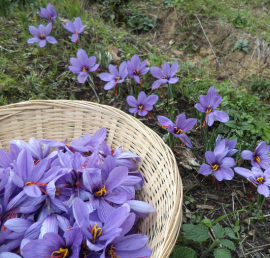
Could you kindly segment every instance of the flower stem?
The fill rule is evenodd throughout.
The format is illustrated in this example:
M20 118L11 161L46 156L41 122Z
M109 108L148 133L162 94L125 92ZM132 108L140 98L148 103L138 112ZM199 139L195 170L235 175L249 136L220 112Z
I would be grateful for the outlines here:
M94 83L92 78L89 74L89 78L88 82L90 86L94 92L98 101L99 104L100 102L100 100L95 90L93 84L94 86Z

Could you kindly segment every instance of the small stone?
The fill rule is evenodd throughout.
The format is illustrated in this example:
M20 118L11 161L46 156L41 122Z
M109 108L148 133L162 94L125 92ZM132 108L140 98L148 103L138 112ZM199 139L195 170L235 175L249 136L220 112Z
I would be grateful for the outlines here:
M244 221L245 224L249 225L250 223L250 219L246 218Z
M236 192L240 197L244 198L245 195L243 194L244 193L239 190L236 190Z
M256 258L261 258L262 256L257 252L256 253L255 252Z
M172 50L172 51L175 55L182 56L183 56L183 51L176 50Z
M248 230L248 235L253 236L255 231L256 230L250 230L249 232Z
M215 207L210 205L196 205L196 208L201 209L206 209L211 210L215 209Z

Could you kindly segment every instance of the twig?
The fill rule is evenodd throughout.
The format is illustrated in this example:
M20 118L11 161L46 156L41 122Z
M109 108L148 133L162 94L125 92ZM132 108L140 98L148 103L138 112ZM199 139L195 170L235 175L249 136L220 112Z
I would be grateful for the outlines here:
M224 72L229 79L232 85L235 86L234 82L231 79L224 68L223 68L216 55L214 51L210 41L207 36L199 19L195 13L195 15L196 17L199 22L205 37L207 40L214 56L218 65L220 66L218 67L221 67Z
M254 224L250 224L250 225L255 231L260 238L270 243L270 240L261 234L261 233Z

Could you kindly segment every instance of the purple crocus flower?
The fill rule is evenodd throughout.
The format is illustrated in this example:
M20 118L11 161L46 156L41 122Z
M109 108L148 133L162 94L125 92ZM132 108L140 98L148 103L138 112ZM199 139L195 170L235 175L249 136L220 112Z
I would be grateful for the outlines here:
M153 77L158 78L158 80L153 83L152 86L152 90L157 89L159 86L167 83L174 84L177 82L178 82L179 78L177 77L173 78L173 77L176 73L178 69L178 62L176 61L172 64L171 68L169 63L165 62L162 67L162 71L159 67L151 67L150 71Z
M88 25L82 25L82 22L80 17L76 17L74 21L74 25L69 19L67 22L68 25L61 24L65 27L64 28L74 34L71 37L71 41L75 43L77 42L79 38L79 34L81 34L87 26Z
M223 141L225 141L225 147L227 152L226 157L229 157L233 156L237 151L238 153L238 149L234 149L237 143L237 140L230 140L229 142L227 138L226 138L222 140L221 141L221 137L222 136L218 135L216 141L216 146L218 146Z
M176 124L175 124L169 119L163 116L157 116L157 118L162 127L168 128L168 129L175 137L180 138L181 138L184 143L185 146L185 144L190 148L192 148L192 145L190 140L186 134L184 133L188 131L189 131L193 128L197 121L197 119L189 118L191 119L186 119L186 115L184 113L179 115L178 115L176 119Z
M73 205L73 213L75 218L78 225L81 229L83 235L87 238L86 244L89 249L96 252L102 250L105 246L107 240L113 237L118 237L122 231L119 227L126 219L128 215L127 207L121 207L113 211L104 222L104 224L99 220L89 219L89 209L88 205L79 198L75 198Z
M115 66L110 64L108 68L109 68L110 73L103 73L99 74L100 79L104 81L108 81L104 88L105 90L109 90L113 88L124 81L128 74L127 68L127 64L126 62L122 62L119 67L119 73Z
M96 57L94 56L88 57L87 53L82 49L79 49L77 53L77 58L74 57L70 58L70 63L71 61L72 66L69 66L69 70L80 75L77 76L78 82L83 83L87 80L88 74L88 72L92 72L96 70L99 66L99 64L96 64Z
M144 91L141 91L138 96L138 101L136 100L134 96L128 96L127 99L126 98L128 104L134 108L129 109L129 112L132 113L137 113L137 111L140 116L144 116L146 115L153 109L153 105L157 102L159 97L158 96L154 94L147 97Z
M142 88L141 75L146 74L149 70L151 68L146 68L147 62L146 60L141 63L140 58L135 54L131 59L131 61L127 61L128 73L130 77L134 78L134 79L136 82L141 84L141 86Z
M258 193L265 196L265 197L269 197L270 193L269 189L270 183L270 170L269 168L267 169L263 172L260 168L256 167L252 167L251 170L251 171L248 169L240 167L235 167L234 169L237 173L246 178L249 178L253 183L258 185L258 190L257 188Z
M40 8L40 12L37 12L37 14L38 14L44 18L49 19L47 20L51 23L53 23L56 21L54 21L57 17L56 11L55 10L53 6L49 3L47 6L47 8Z
M151 256L152 252L150 247L145 246L148 241L148 236L139 234L126 235L130 232L134 224L136 218L134 213L131 213L128 217L123 223L120 227L122 230L119 236L108 240L105 245L106 246L103 250L101 257L105 258L118 257L126 257L134 258L141 257L146 258Z
M206 161L211 165L203 164L201 165L200 170L199 172L204 175L208 175L213 174L218 181L222 181L223 179L227 180L231 180L233 178L234 174L233 170L230 168L235 166L235 162L233 158L229 157L225 157L227 153L225 146L225 141L224 141L215 148L214 152L210 151L206 151L205 155Z
M215 118L219 121L223 123L225 123L229 121L229 117L225 112L216 110L215 109L221 104L222 100L222 96L217 94L215 87L211 87L208 91L207 95L200 95L199 100L200 103L197 103L195 106L196 109L201 112L206 113L205 121L208 123L208 126L212 126L214 122ZM205 124L206 123L204 123L203 128Z
M39 42L39 45L41 48L46 46L47 41L52 44L54 44L58 43L56 39L54 37L48 36L52 29L52 25L50 22L46 27L43 25L42 24L37 27L39 28L37 28L33 26L29 26L29 31L34 37L27 40L27 43L32 44L38 42Z
M251 160L251 163L253 167L262 168L266 169L270 167L269 166L268 162L270 162L270 155L266 155L269 153L270 145L266 145L266 142L264 141L260 143L259 144L256 148L254 153L250 152L252 151L246 150L242 151L241 156L243 159L247 160Z
M81 248L80 246L82 242L82 236L80 228L69 228L64 234L65 241L64 239L56 233L48 233L43 236L43 239L33 240L23 246L22 253L24 257L30 258L34 258L38 257L40 258L55 257L64 257L62 258L71 257L75 258L79 256Z

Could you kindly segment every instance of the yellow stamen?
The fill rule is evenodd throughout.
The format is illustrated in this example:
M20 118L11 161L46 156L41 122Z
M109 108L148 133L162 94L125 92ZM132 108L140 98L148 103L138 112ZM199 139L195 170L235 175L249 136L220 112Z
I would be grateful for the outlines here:
M143 105L142 105L140 107L139 105L140 112L143 108Z
M167 79L169 78L165 75L161 78L163 79Z
M218 169L219 165L215 164L216 165L212 166L213 171L216 171Z
M40 36L41 39L44 39L45 38L45 34L42 33Z
M139 76L140 74L139 70L137 68L134 72L134 76L135 75Z
M183 130L179 129L176 127L173 128L176 130L176 134L183 134Z
M85 72L86 72L86 67L83 67L82 71Z
M261 184L263 183L263 179L265 178L261 177L254 180L258 182Z
M59 195L60 194L59 191L60 193L60 188L58 187L56 187L56 190L55 195Z
M78 34L78 30L76 28L75 33L76 34Z
M117 83L120 79L120 77L116 77L116 78Z
M258 164L260 163L260 157L258 156L256 156L255 159Z
M58 254L60 255L56 257L58 257L61 258L59 257L64 258L68 255L68 250L66 247L65 249L61 248L57 251L54 251L51 255L51 257L54 257L54 254Z
M113 249L117 249L112 245L108 253L108 254L110 257L111 258L121 258L118 256L117 255Z
M94 244L96 240L102 233L102 228L97 228L97 223L94 224L96 225L92 228L91 233L93 237L93 242Z
M95 194L96 197L99 197L106 196L107 192L105 188L105 184L102 189L101 189L97 192Z
M207 114L211 113L212 109L210 107L210 105L209 105L206 111L206 115Z

